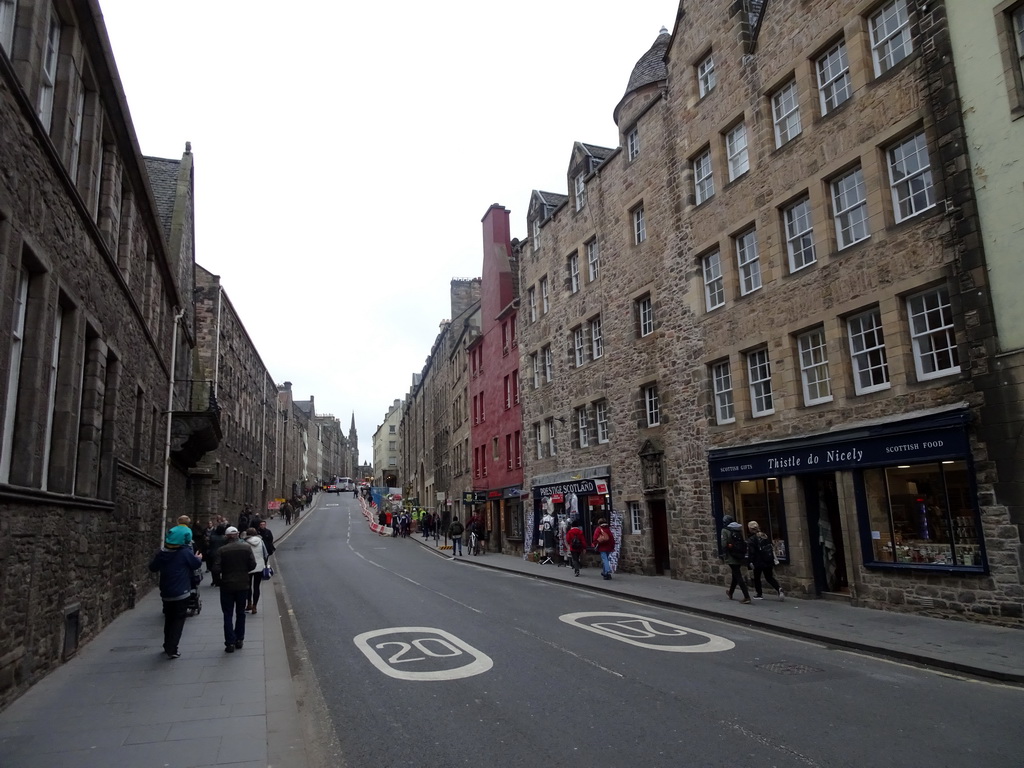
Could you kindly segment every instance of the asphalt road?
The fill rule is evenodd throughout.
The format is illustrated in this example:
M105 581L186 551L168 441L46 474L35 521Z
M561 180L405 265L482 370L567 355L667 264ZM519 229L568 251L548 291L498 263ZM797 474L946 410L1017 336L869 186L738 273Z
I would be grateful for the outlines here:
M1024 690L927 671L682 613L451 561L409 540L383 538L369 531L352 496L326 496L275 557L346 766L396 767L581 765L590 767L659 766L878 766L933 767L1022 766L1019 713L1024 707Z

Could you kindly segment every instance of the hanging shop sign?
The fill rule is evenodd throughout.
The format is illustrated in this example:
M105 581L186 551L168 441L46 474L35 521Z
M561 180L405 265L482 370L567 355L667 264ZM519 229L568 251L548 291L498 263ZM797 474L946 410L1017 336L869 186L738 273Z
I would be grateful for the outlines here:
M503 489L503 498L507 499L512 498L519 498L523 493L521 486L515 486Z
M713 481L819 472L945 459L961 458L970 454L966 428L962 423L912 430L904 426L875 428L869 436L861 432L838 433L799 440L709 452L710 477Z
M488 495L486 491L468 491L462 493L462 501L467 504L482 503L487 501Z

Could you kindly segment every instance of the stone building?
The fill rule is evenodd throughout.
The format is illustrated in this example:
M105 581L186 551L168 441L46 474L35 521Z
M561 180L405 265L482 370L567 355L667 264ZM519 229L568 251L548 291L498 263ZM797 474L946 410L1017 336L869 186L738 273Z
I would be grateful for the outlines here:
M346 441L340 422L336 417L330 414L315 414L313 420L315 431L315 440L319 445L318 450L320 462L316 475L321 484L327 482L333 477L339 474L339 468L342 463L342 449Z
M450 485L453 474L452 436L454 427L451 403L460 396L451 387L449 362L453 338L466 339L461 329L480 301L480 283L478 279L463 280L455 279L450 284L452 320L444 320L422 371L413 375L412 386L404 401L399 429L400 453L400 475L403 479L403 496L409 503L441 514L443 520L449 519L454 502Z
M468 403L472 422L471 435L474 512L482 515L486 531L490 532L489 549L500 551L522 551L524 519L521 495L523 486L518 323L519 267L510 237L509 211L496 203L489 208L482 220L482 276L480 286L480 332L466 347L469 363Z
M279 447L278 464L274 475L277 498L284 499L294 498L303 493L310 487L309 468L309 442L310 422L308 414L292 398L292 382L286 381L278 386L277 399L277 417L275 421L275 434Z
M577 504L585 519L612 511L624 521L619 567L701 581L722 580L717 534L723 514L760 523L775 545L786 590L881 608L1020 624L1022 610L1019 479L1012 438L1020 429L1020 386L1014 383L1017 326L1007 305L1005 342L990 297L944 4L910 0L725 2L682 2L672 35L664 32L638 63L614 115L621 139L617 150L575 144L567 172L568 195L534 192L527 219L531 237L522 258L523 422L530 444L524 469L535 507ZM996 256L1008 279L1019 278L1019 259ZM995 9L1013 22L1010 3Z
M166 517L194 507L194 490L186 474L219 439L218 413L209 388L188 387L196 332L192 300L192 157L189 148L179 161L142 158L96 1L77 0L64 3L5 3L0 10L0 216L0 380L3 390L0 400L0 616L0 707L68 658L153 585L147 561L163 539Z
M399 463L400 448L399 441L399 428L401 423L402 409L402 400L396 399L388 410L383 421L378 427L373 437L373 485L380 487L393 488L400 488Z
M472 463L472 422L470 418L469 361L468 349L480 334L481 322L480 279L465 280L475 298L458 317L454 318L449 333L448 357L447 362L451 409L451 430L450 451L451 481L450 486L451 514L465 521L476 501Z
M208 479L214 486L206 505L197 503L196 518L203 521L214 515L223 515L233 522L244 505L250 505L262 515L276 497L275 468L277 461L276 423L278 419L276 403L277 386L262 360L221 282L221 278L196 264L196 308L197 344L193 380L201 382L210 382L220 410L222 440L216 450L206 455L199 466L190 471L190 477Z

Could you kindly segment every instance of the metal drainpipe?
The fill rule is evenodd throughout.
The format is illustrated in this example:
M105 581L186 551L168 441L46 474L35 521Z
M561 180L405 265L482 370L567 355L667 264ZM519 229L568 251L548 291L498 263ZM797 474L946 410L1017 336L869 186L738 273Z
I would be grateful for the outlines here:
M171 440L171 432L176 361L177 335L179 323L187 310L183 307L175 316L173 324L172 339L172 348L166 418L166 436L164 456L162 511L162 518L166 526L169 521L167 517L168 503L168 495L169 471ZM160 530L160 544L164 541L164 531Z

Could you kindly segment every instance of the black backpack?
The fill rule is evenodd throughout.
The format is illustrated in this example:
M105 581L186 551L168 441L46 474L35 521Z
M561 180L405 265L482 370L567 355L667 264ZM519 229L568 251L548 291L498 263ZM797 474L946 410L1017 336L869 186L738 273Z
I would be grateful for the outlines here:
M726 543L726 551L731 556L744 561L747 557L748 551L747 542L743 537L741 532L735 531L730 531L730 536Z

